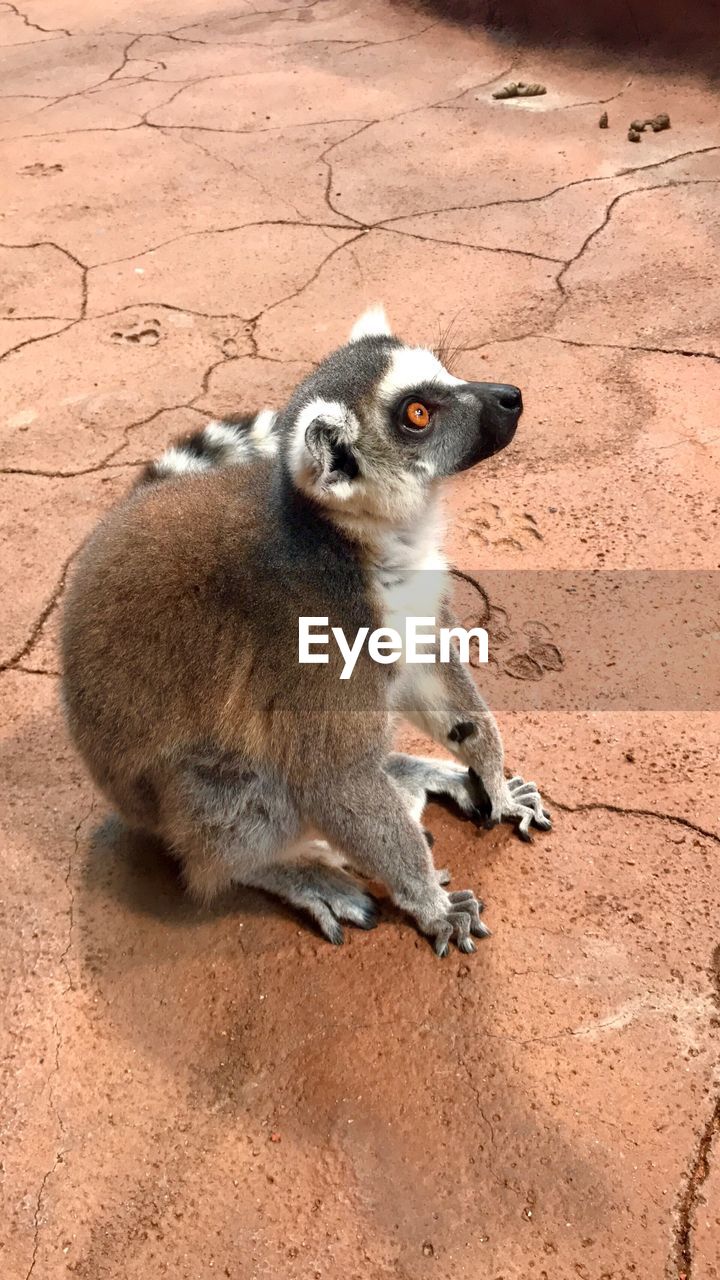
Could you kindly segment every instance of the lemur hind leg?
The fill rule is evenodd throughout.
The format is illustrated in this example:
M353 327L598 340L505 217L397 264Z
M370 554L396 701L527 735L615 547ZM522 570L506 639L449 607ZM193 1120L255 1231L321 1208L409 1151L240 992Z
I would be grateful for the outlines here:
M242 883L271 893L310 915L328 940L337 945L343 943L344 937L341 920L366 930L374 928L377 922L377 910L374 900L351 875L322 861L298 860L262 868L243 876Z
M163 834L181 862L188 889L197 898L206 903L234 884L258 888L273 894L309 914L330 941L337 944L343 941L341 919L366 929L375 925L375 903L352 876L343 871L326 842L303 838L301 820L284 784L269 774L244 767L237 758L209 751L187 759L167 775L163 792Z

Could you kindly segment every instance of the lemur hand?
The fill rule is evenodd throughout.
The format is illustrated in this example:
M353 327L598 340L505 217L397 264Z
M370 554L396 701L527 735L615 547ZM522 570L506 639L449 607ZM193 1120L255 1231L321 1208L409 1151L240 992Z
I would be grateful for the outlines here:
M476 790L476 804L478 808L489 804L489 825L505 820L515 822L520 839L531 842L533 838L530 829L531 823L543 830L550 830L553 823L549 814L543 807L542 799L535 782L526 782L518 775L499 785L497 796L490 796L474 768L469 768L469 780Z

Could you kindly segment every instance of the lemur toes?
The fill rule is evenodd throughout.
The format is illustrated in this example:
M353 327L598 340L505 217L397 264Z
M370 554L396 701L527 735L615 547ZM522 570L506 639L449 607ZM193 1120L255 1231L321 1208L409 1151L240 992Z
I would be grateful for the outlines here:
M445 896L445 913L431 921L422 923L423 930L433 939L433 945L437 955L442 958L448 954L450 945L453 940L460 951L467 954L474 952L476 948L471 936L480 937L490 936L490 930L479 918L484 905L476 899L472 890L459 890Z
M335 946L341 946L344 942L344 931L340 923L329 908L319 902L310 912L324 937Z

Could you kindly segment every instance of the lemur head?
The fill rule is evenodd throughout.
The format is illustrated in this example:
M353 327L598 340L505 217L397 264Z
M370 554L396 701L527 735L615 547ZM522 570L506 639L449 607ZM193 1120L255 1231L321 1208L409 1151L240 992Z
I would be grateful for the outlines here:
M511 385L465 381L450 374L430 350L407 345L391 333L383 308L372 308L356 322L347 344L328 356L295 391L284 413L287 464L296 486L332 513L353 523L374 522L396 524L416 515L439 480L471 467L505 447L513 438L522 409L521 390Z

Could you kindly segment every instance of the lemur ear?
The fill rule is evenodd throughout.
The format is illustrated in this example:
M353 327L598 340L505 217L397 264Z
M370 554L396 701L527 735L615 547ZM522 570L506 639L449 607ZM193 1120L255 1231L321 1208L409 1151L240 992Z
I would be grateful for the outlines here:
M316 471L315 483L324 489L333 488L344 482L350 482L356 478L359 472L359 466L345 425L319 416L311 422L305 433L305 445L315 465Z
M392 332L384 309L380 304L370 308L359 317L352 329L349 338L349 342L355 342L363 338L373 336L391 336Z

